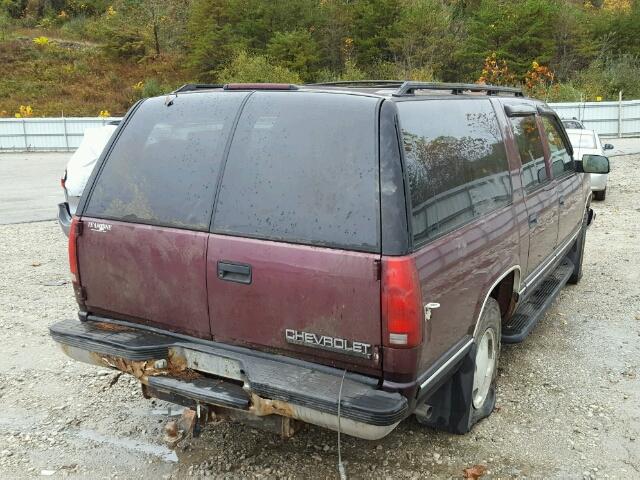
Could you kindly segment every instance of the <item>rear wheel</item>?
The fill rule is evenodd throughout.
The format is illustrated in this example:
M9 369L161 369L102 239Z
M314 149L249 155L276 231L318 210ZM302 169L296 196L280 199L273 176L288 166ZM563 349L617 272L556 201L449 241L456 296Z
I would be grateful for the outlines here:
M489 298L486 304L476 332L475 339L476 348L471 403L469 407L470 413L469 429L478 421L488 416L493 411L495 404L495 382L501 343L501 317L498 303L494 298Z
M605 189L601 191L597 191L593 192L594 199L601 201L605 200L606 194L606 186Z
M490 296L487 300L474 337L475 341L471 350L464 359L457 372L429 398L416 411L416 416L419 422L432 428L460 434L468 433L474 424L491 414L495 405L495 383L501 344L501 317L498 302Z

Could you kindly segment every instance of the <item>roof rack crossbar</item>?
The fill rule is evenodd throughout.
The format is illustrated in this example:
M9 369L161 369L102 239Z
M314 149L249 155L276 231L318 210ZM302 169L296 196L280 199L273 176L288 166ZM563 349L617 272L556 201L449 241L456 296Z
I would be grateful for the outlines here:
M403 80L347 80L343 81L335 81L312 83L306 84L303 86L315 86L360 87L399 87L405 83Z
M405 81L393 95L396 96L402 96L413 95L416 90L444 90L449 91L453 94L461 94L466 91L475 92L485 92L489 95L494 95L502 93L508 93L518 97L525 96L520 88L478 84L449 83L423 82Z
M188 83L190 84L185 84L170 93L178 93L191 91L195 91L203 89L213 89L222 88L224 84L216 84L194 83Z

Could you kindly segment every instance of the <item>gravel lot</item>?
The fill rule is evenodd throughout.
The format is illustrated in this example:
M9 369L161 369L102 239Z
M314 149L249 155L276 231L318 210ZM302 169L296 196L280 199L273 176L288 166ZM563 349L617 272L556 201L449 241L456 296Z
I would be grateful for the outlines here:
M588 236L583 280L579 286L568 287L525 343L502 349L497 410L465 437L426 430L410 419L383 440L374 443L343 436L343 457L349 478L463 478L463 469L478 464L487 466L486 478L640 478L640 213L640 155L614 158L606 202L593 202L598 217ZM312 426L289 440L233 423L211 424L201 437L187 442L175 452L162 445L162 428L168 417L167 404L143 399L136 383L113 372L69 361L48 337L47 326L76 312L68 277L66 242L55 221L0 226L2 278L0 285L0 336L4 361L0 365L0 477L13 479L43 476L81 478L181 478L189 475L225 478L337 478L336 434Z

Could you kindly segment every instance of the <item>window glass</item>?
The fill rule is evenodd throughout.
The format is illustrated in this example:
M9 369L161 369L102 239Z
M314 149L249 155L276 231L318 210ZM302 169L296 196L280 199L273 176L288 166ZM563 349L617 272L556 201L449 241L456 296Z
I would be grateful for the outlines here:
M595 137L593 133L584 130L580 132L574 132L568 133L568 135L573 147L576 149L593 149L597 148L596 143Z
M582 129L584 128L580 122L575 120L563 120L563 123L566 129Z
M537 185L547 181L548 177L545 165L543 145L541 136L537 126L536 117L532 115L528 116L510 118L511 123L514 135L518 148L522 165L522 180L525 188L533 188Z
M551 159L550 157L552 171L555 177L560 176L566 173L574 172L575 168L573 160L571 156L568 152L562 136L561 135L556 122L553 118L546 116L541 117L550 150Z
M200 230L208 229L220 165L228 135L241 102L246 93L226 92L218 94L180 94L170 106L166 106L164 97L148 99L136 111L116 142L97 180L86 210L87 216Z
M214 217L213 231L252 237L370 251L379 251L379 210L376 114L377 98L340 94L301 92L256 92L250 98L244 108L232 141Z
M414 241L420 243L452 230L477 217L507 204L511 201L511 187L506 154L500 130L493 108L488 100L456 100L398 102L406 165L412 204L412 221Z

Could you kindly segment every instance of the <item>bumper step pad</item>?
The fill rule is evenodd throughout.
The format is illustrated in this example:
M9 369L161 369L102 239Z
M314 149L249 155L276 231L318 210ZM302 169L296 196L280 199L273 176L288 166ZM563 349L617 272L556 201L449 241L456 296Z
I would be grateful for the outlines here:
M57 343L74 347L83 351L141 361L171 358L170 350L192 350L200 354L237 363L241 368L250 391L262 398L282 401L335 416L338 410L337 399L343 372L334 368L277 355L185 336L124 322L89 316L87 321L66 320L50 326L50 334ZM408 415L408 400L400 394L378 390L376 379L356 374L347 373L344 380L341 405L341 415L345 418L375 426L387 426L396 424ZM206 378L197 381L166 376L149 376L149 386L158 390L216 405L244 409L249 407L249 395L232 382L216 383L216 379Z
M570 277L574 268L573 262L565 258L558 266L536 289L524 302L520 304L507 324L502 327L502 343L517 343L522 342L535 326L558 295Z
M217 405L224 407L247 410L250 404L248 395L244 392L240 386L219 380L205 378L192 380L184 380L161 376L153 376L148 379L149 386L164 392L181 396L202 402Z

